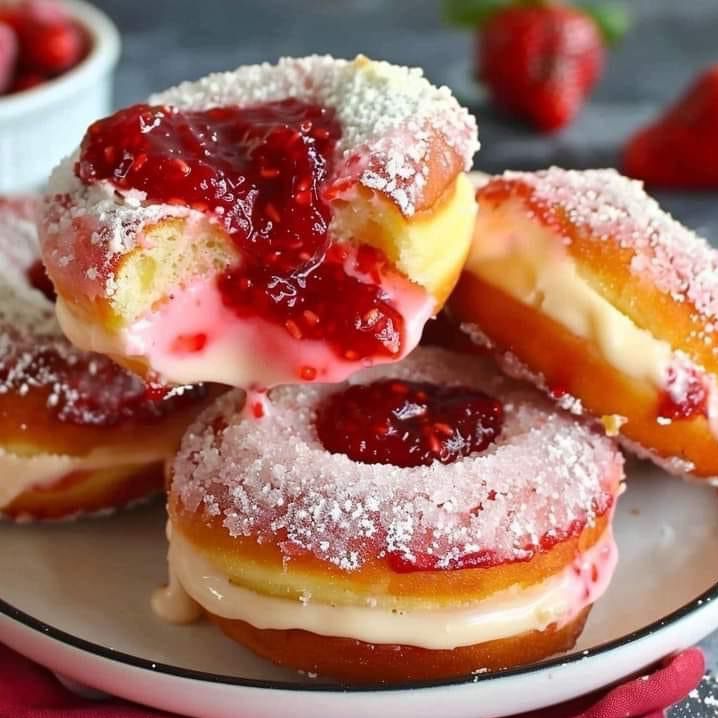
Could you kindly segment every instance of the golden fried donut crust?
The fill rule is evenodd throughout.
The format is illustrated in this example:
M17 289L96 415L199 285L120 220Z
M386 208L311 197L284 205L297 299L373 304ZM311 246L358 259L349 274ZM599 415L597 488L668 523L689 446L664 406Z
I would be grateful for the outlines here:
M459 320L480 326L500 352L509 351L534 372L542 375L547 386L556 387L579 399L587 411L598 417L618 415L629 419L620 429L625 437L667 459L677 457L694 464L693 476L713 478L718 475L718 442L712 433L705 417L701 416L661 425L655 420L661 393L647 381L639 381L627 376L605 360L590 341L576 336L556 322L470 273L464 272L451 299L451 311Z
M129 454L140 445L144 450L153 446L166 447L168 456L180 439L186 427L200 411L210 403L221 391L216 386L208 390L206 398L193 400L160 418L149 422L128 418L116 425L108 426L74 423L60 420L54 413L48 410L48 399L51 390L47 387L34 387L25 393L9 392L0 395L0 448L21 455L53 453L80 457L99 447L110 449L126 449Z
M370 683L375 684L441 680L534 663L551 655L571 649L582 632L590 610L588 606L570 623L559 629L553 625L542 631L532 631L516 636L448 650L432 650L411 646L371 644L352 639L327 637L300 630L256 629L246 622L210 615L210 619L217 624L226 635L244 645L258 655L281 665L352 684Z
M91 514L123 507L161 492L163 487L163 463L159 462L148 466L123 466L91 471L74 472L47 487L33 487L23 492L2 510L2 514L10 518L31 518L35 520L56 520L82 514Z

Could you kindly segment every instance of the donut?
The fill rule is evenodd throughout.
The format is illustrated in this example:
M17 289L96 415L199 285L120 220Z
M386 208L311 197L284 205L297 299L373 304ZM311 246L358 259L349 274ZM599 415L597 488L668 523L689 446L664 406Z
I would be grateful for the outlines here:
M477 195L480 208L469 259L450 303L451 314L478 343L491 350L507 373L533 382L572 411L585 412L600 419L608 432L618 436L626 448L677 475L715 482L718 475L718 395L715 390L718 367L718 253L707 242L677 222L643 191L643 185L612 170L569 171L554 167L538 173L507 172L483 185Z
M210 399L207 388L178 389L161 400L163 388L147 388L142 380L113 364L108 358L75 350L63 336L54 314L52 287L40 262L36 228L32 220L37 210L37 199L30 197L13 200L0 199L0 515L16 519L57 519L118 508L158 492L162 488L163 462L176 451L182 432Z
M644 191L642 185L611 170L571 171L556 168L534 173L509 172L491 179L478 190L479 212L470 256L449 306L453 317L477 343L492 351L506 372L534 383L569 409L595 417L630 450L652 460L674 474L713 481L718 474L718 395L715 388L718 369L718 252L663 211Z
M169 471L170 587L154 596L155 610L171 620L190 620L200 608L230 637L259 655L286 666L353 684L445 678L533 662L573 646L595 601L607 587L617 558L610 522L623 477L623 458L612 440L555 407L533 389L501 376L484 360L434 347L420 347L403 361L363 370L343 384L282 386L268 392L268 410L260 420L245 417L240 389L223 396L191 426Z
M77 346L110 355L139 373L156 375L168 382L214 381L238 387L343 380L359 367L401 359L418 343L425 320L437 312L456 283L468 251L476 207L473 189L465 172L478 145L475 121L444 87L434 88L418 71L358 57L352 61L315 56L247 67L173 88L90 126L77 153L53 173L42 222L42 253L59 296L58 315L64 330Z

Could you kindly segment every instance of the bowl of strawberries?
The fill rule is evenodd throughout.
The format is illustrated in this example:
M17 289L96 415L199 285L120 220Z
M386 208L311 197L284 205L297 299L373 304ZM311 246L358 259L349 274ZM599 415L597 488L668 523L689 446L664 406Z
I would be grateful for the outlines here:
M85 129L92 121L110 112L113 72L119 57L120 40L115 26L100 10L81 0L0 0L0 193L20 192L42 186L54 165L77 146Z

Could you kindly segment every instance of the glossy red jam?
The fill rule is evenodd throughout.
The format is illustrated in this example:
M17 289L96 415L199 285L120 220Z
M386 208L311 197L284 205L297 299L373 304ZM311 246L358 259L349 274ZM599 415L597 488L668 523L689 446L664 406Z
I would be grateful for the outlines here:
M659 418L666 419L673 421L690 419L699 416L708 416L708 392L703 379L697 372L685 370L678 372L673 368L669 368L665 388L660 399L657 414Z
M388 269L384 256L377 250L361 246L355 256L329 240L330 209L325 194L341 129L332 110L291 99L245 108L225 107L202 111L183 112L171 107L136 105L92 125L84 139L76 173L86 183L107 179L122 190L142 190L151 202L184 205L207 214L230 234L242 256L241 264L227 272L218 282L226 305L243 317L260 317L280 326L295 340L315 339L327 341L339 357L355 360L370 356L397 356L401 351L403 320L378 285Z
M9 2L0 2L0 95L16 93L44 83L68 71L80 63L87 54L92 43L86 29L76 22L60 0L13 0Z
M329 452L345 454L355 461L373 464L389 464L401 467L429 465L436 461L449 464L464 456L486 449L500 434L503 422L503 410L500 402L479 391L464 387L450 387L396 380L383 380L371 384L351 386L344 391L332 394L321 404L317 413L316 428L321 442Z

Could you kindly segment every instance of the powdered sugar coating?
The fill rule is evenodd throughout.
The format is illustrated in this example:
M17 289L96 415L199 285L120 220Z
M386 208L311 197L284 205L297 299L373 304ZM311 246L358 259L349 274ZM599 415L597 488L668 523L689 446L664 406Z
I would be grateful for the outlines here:
M551 219L561 213L575 226L588 231L588 236L597 241L613 240L622 248L632 251L631 270L636 276L647 278L662 292L670 295L674 301L690 303L704 320L718 318L718 252L703 239L670 216L644 191L643 183L626 178L612 169L577 171L554 167L540 172L506 172L497 179L521 184L530 188L532 205Z
M172 105L184 110L197 110L226 105L245 106L293 97L334 108L343 127L332 181L338 185L344 179L356 180L369 188L382 191L393 200L405 216L412 216L427 181L429 151L443 145L444 155L433 160L446 168L454 166L457 156L467 170L478 147L476 119L460 106L447 87L435 87L423 77L422 71L359 58L349 62L325 56L281 59L276 65L264 64L240 67L237 71L214 74L195 82L187 82L150 98L151 103ZM90 296L112 297L115 291L113 270L117 259L142 242L142 228L166 217L190 217L199 222L207 220L202 213L180 206L148 203L142 191L120 192L107 180L85 185L74 174L77 152L58 166L50 178L43 222L43 252L48 262L60 268L76 261L88 265L79 290ZM81 250L78 235L89 235ZM431 142L438 134L444 143Z
M181 109L200 110L229 105L247 106L292 97L335 109L343 132L337 148L340 155L336 171L338 179L356 174L352 160L359 158L360 182L366 186L387 193L406 216L412 215L425 184L428 170L426 164L433 132L441 136L447 148L462 159L465 170L469 170L478 147L476 121L455 99L447 87L435 87L424 78L422 70L373 61L361 56L352 61L316 55L303 58L282 58L275 66L268 63L242 67L233 72L213 74L196 82L187 82L150 98L151 104L167 104Z
M8 200L0 198L0 368L3 356L7 356L8 346L12 341L9 335L34 333L40 336L61 340L62 334L55 318L53 305L45 296L30 285L25 273L39 256L37 236L33 215L36 204L33 198L27 197L20 200Z
M75 390L63 382L62 369L81 363L88 356L73 348L64 337L55 317L54 306L41 292L33 288L27 280L26 271L39 257L36 230L28 215L18 204L4 202L0 207L0 395L11 393L25 394L35 388L49 389L48 408L61 404L69 409L76 395ZM145 391L140 380L129 378L138 384L138 390ZM24 201L25 208L34 201L29 198Z
M531 558L543 538L560 535L572 526L589 524L612 505L622 473L622 458L614 443L567 415L557 411L535 392L503 378L474 356L464 356L429 347L419 349L401 363L364 370L352 379L352 384L390 377L476 387L504 401L505 423L501 436L489 449L454 463L405 468L357 463L342 454L328 454L316 436L313 418L318 401L338 387L322 386L281 387L271 391L268 415L258 421L246 420L240 412L244 394L235 391L222 398L188 430L174 464L172 491L186 512L199 512L207 520L219 520L232 537L253 536L260 542L278 542L287 559L302 549L347 571L358 569L368 559L394 553L411 563L419 553L434 555L440 567L449 566L469 554L490 550L500 562Z
M140 242L143 228L170 217L192 217L200 222L205 220L201 213L182 206L148 204L144 192L134 191L120 193L107 181L85 185L74 175L74 167L78 157L76 153L61 162L51 176L41 215L42 253L47 264L65 271L70 268L81 266L83 272L81 276L73 275L77 291L91 297L112 297L115 292L114 270L117 261Z

